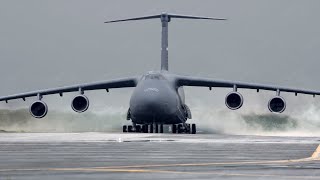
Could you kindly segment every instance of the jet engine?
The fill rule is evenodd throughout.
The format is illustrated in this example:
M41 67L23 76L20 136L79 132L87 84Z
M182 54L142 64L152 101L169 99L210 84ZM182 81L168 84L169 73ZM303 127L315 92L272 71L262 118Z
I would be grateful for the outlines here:
M231 92L226 96L225 101L226 106L230 109L233 110L239 109L243 104L243 98L241 94L235 91Z
M84 95L79 95L75 97L72 101L71 105L73 110L76 112L80 113L84 112L88 109L89 105L89 99Z
M277 96L273 97L273 98L269 100L268 105L269 110L272 112L278 113L282 113L286 108L286 103L284 99L280 96Z
M48 111L48 107L45 102L44 102L40 100L38 100L31 104L30 108L29 109L30 114L34 117L37 118L41 118L45 117Z

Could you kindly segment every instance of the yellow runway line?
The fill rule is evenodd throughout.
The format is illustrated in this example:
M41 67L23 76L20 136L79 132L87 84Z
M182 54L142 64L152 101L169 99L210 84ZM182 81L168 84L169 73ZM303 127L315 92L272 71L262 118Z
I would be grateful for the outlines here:
M128 168L138 168L165 167L172 167L181 166L179 167L186 166L208 166L215 165L217 166L222 165L220 166L227 165L243 165L258 164L256 165L263 164L284 164L288 163L305 162L316 160L309 157L308 158L298 159L284 160L280 160L260 161L252 161L232 162L222 162L202 163L196 163L176 164L154 164L146 165L148 164L142 165L122 166L114 166L98 167L94 167L98 169L101 168L107 169Z
M96 172L120 172L137 173L150 173L161 172L162 170L143 169L119 169L101 168L92 168L88 167L90 168L51 168L46 170L53 171L75 171L79 172L79 171Z
M200 172L180 171L160 170L155 170L157 169L152 170L140 169L111 169L105 168L107 169L83 168L78 168L77 171L90 172L100 172L127 173L163 173L180 174L201 175L209 175L228 176L232 176L253 177L272 177L276 178L295 179L320 179L316 176L301 176L287 175L267 174L254 174L247 173L249 174L241 173L225 173L209 171ZM49 169L52 170L59 171L63 170L68 171L72 171L75 169L69 168L59 168L57 169Z
M312 159L316 159L320 160L320 145L319 145L312 155L311 157Z

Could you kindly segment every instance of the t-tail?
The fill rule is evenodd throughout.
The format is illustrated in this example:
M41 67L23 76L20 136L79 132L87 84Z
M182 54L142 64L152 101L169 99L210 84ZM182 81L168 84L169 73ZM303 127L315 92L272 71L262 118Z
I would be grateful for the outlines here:
M104 22L106 23L110 23L126 21L131 21L140 20L151 19L160 18L162 24L162 28L161 47L161 70L168 71L168 22L170 22L172 18L191 19L197 19L216 20L227 20L223 18L199 17L200 16L195 16L181 15L175 14L171 14L163 13L159 15L157 15L145 16L133 18L123 19L108 21Z

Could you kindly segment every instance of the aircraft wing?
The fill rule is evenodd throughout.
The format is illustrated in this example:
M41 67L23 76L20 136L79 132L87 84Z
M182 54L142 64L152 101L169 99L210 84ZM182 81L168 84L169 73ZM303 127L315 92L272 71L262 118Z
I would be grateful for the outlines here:
M218 80L216 80L208 78L204 78L187 76L177 76L176 78L176 82L177 86L192 86L207 87L211 88L214 87L233 88L238 89L236 88L251 89L256 89L258 92L261 88L263 90L287 92L291 92L296 94L307 94L315 96L316 95L320 95L320 91L313 91L300 89L283 87L277 86L260 84L250 83L232 81Z
M89 90L93 90L106 89L106 90L114 88L118 88L135 87L137 83L138 79L137 77L133 77L131 78L127 78L117 79L92 83L82 84L70 86L61 87L59 88L49 89L36 91L24 93L8 96L0 97L0 101L6 101L21 98L25 100L26 97L39 96L54 94L60 94L61 97L63 93L70 92L81 91L81 92Z

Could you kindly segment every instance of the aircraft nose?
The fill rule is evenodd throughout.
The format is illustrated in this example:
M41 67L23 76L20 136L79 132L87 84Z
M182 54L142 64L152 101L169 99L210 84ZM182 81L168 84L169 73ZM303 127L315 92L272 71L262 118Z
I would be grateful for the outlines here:
M131 104L131 109L132 113L136 113L153 114L167 114L174 113L175 109L177 105L176 98L171 95L167 93L162 93L158 90L155 88L149 88L144 90L141 94L137 95L132 99Z

